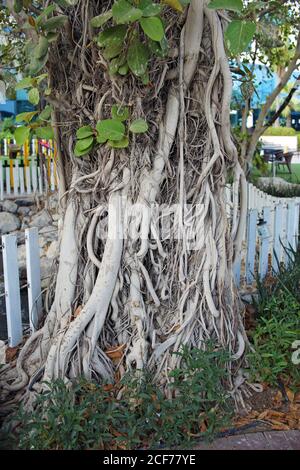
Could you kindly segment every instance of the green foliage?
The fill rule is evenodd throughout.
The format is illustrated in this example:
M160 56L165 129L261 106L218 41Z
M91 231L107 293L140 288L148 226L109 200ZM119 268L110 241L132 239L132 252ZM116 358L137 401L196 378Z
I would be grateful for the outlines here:
M241 12L243 8L243 4L242 0L211 0L211 1L208 6L209 8L214 9L225 9L237 12Z
M71 388L66 386L61 379L51 383L47 391L38 395L34 411L25 411L21 406L18 413L11 422L7 423L1 434L6 434L7 446L23 449L104 449L119 448L132 449L147 445L154 450L162 445L182 447L189 445L196 437L212 438L223 427L229 424L230 411L232 404L228 394L225 390L225 384L228 379L225 365L230 357L224 350L215 350L212 343L206 343L206 351L195 350L189 351L185 348L179 353L183 364L172 373L173 381L169 386L172 400L167 399L160 389L152 382L148 374L126 375L115 390L82 379L75 382ZM122 387L122 399L115 398ZM15 422L21 422L17 429L13 428Z
M278 379L289 380L291 386L299 386L300 380L300 369L298 365L292 363L292 343L296 340L300 340L300 292L299 288L300 278L300 253L293 253L290 248L286 248L286 252L290 259L290 264L288 268L281 266L274 282L266 284L258 281L258 299L254 301L257 313L258 321L256 329L250 333L255 351L248 353L248 359L250 367L250 372L252 380L264 381L272 385L277 385Z
M225 40L227 44L229 51L235 56L241 53L247 48L253 37L256 29L255 23L249 21L243 20L235 20L230 23L225 32Z
M269 127L264 133L265 136L296 136L297 134L295 130L295 129L287 127Z
M127 125L126 122L130 118L129 108L125 106L121 106L114 104L111 109L111 119L104 119L97 122L95 130L89 124L80 128L76 131L77 142L74 149L75 156L82 156L88 154L93 148L96 143L101 144L107 144L108 147L119 149L127 148L129 144L128 131L137 134L148 132L148 125L146 121L142 119L137 119L131 122L126 130Z
M40 98L39 92L38 88L33 88L29 91L28 96L28 101L34 105L38 105Z
M14 137L16 141L17 145L23 145L25 141L29 138L30 133L30 129L29 127L21 126L19 127L17 127L14 132Z

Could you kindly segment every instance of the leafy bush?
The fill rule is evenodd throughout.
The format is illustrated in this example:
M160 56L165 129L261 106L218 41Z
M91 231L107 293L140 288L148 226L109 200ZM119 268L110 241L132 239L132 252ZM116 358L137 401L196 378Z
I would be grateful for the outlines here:
M296 136L297 134L295 129L287 127L269 127L264 133L265 136Z
M126 375L116 389L80 379L70 389L60 380L51 383L48 390L38 395L34 411L26 411L21 407L11 421L6 424L2 432L6 437L7 445L25 449L129 449L148 446L153 449L162 445L171 446L185 446L197 436L210 438L223 427L229 423L229 417L232 407L229 396L224 387L227 380L226 364L229 358L228 354L222 350L214 350L213 344L207 343L205 351L195 349L191 351L184 349L179 353L182 359L182 366L172 372L172 381L168 390L173 399L167 399L162 391L152 383L148 375ZM122 388L122 397L117 400L116 396ZM21 423L16 428L15 422Z
M276 186L272 184L265 185L265 184L259 189L261 189L266 193L272 196L276 197L291 198L296 197L300 197L300 184L295 183L295 185L291 186L280 185Z
M258 282L258 298L255 302L256 309L258 317L257 327L250 335L255 351L248 354L248 357L252 379L266 382L272 385L277 384L278 379L289 380L292 387L300 384L300 370L299 365L293 364L291 359L292 353L292 343L300 338L300 253L293 253L291 249L286 251L290 258L291 265L287 268L280 266L279 272L275 277L274 282L265 283Z

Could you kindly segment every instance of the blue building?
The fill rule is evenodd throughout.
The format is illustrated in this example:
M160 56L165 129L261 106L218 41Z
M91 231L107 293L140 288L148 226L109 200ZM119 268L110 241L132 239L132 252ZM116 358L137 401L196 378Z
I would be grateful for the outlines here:
M11 117L23 112L33 111L35 109L33 105L29 102L27 98L27 94L26 90L17 90L16 95L16 100L7 100L3 103L0 102L0 121L7 117Z

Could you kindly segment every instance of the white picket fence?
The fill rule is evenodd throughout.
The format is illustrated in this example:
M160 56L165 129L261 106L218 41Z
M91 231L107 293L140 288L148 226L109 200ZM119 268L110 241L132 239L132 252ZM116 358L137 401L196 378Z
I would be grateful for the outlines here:
M255 279L257 277L263 280L267 274L278 270L280 265L288 266L293 257L292 252L298 248L299 228L300 198L284 198L274 197L265 193L250 183L248 183L248 198L247 221L244 233L242 248L234 266L234 272L236 284L241 290L251 291L255 286ZM233 184L232 186L226 188L226 195L229 218L234 213L239 211L239 195L237 185Z
M248 199L247 220L241 252L234 266L235 281L241 291L252 292L256 289L255 283L257 275L262 280L269 272L278 270L278 262L287 266L291 260L291 255L289 251L289 246L295 251L298 244L299 226L300 198L281 198L273 197L261 191L252 185L248 183ZM2 236L3 262L4 272L7 322L9 346L17 346L22 340L22 329L19 276L17 257L17 239L16 235L11 234ZM42 311L40 260L38 233L37 227L25 230L28 293L29 315L31 331L35 331ZM240 205L237 184L225 188L228 218L232 219L233 214L238 214Z

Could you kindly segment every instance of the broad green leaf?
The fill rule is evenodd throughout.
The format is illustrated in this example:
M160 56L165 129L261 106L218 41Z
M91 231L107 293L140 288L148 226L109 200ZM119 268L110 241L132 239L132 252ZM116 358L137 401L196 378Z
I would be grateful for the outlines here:
M30 112L24 112L17 115L16 116L16 122L25 122L29 123L32 119L37 113L37 111L34 111Z
M35 129L36 136L41 139L47 139L45 140L53 139L54 135L52 127L48 126L44 126L46 127L40 127Z
M232 55L237 55L244 51L248 46L252 39L256 30L256 24L252 22L246 21L236 20L231 22L225 32L225 40L229 50Z
M38 88L33 88L29 91L28 95L28 99L31 104L36 105L38 104L40 100L40 96Z
M131 44L128 49L127 58L127 62L130 69L136 76L141 77L146 73L149 56L149 52L148 48L137 39L135 39Z
M60 28L67 22L68 18L66 15L60 15L58 16L54 16L51 18L45 21L41 26L44 31L53 31L59 28Z
M56 6L52 4L45 8L41 14L36 18L36 22L37 26L41 26L40 25L44 19L46 17L51 14L55 10Z
M129 107L119 106L115 104L112 107L111 112L112 118L116 120L118 120L122 122L127 120L129 117Z
M48 77L48 73L44 73L36 77L35 78L35 79L38 85L39 84L44 80L44 79Z
M183 7L179 0L162 0L162 4L163 3L169 6L175 10L181 12L183 12Z
M19 14L22 10L23 6L23 1L21 0L14 0L13 8L15 12L15 13Z
M144 17L148 17L158 15L162 10L162 5L155 3L152 2L152 0L141 0L138 6L142 10L143 16Z
M44 58L43 56L43 59L37 59L33 56L31 59L30 64L28 70L30 74L34 75L41 71L44 67L46 64L48 60L48 54L46 54Z
M129 129L132 133L143 133L147 132L148 128L148 125L146 121L142 119L138 119L134 121L133 121L130 126Z
M120 67L119 66L118 73L123 76L127 75L127 74L129 70L128 64L126 62L125 64Z
M225 9L237 12L241 12L243 8L243 4L242 0L213 0L208 4L208 8L213 9Z
M113 75L117 73L120 65L120 61L119 57L118 57L111 59L109 66L109 73Z
M107 60L113 59L113 58L118 56L121 52L123 48L123 44L121 43L119 44L110 44L106 46L104 51L103 52L103 57Z
M106 120L99 121L96 126L96 128L98 132L98 136L97 140L99 143L103 143L107 141L108 140L119 141L124 137L125 131L125 127L123 123L122 122L115 119L104 119Z
M88 126L84 126L78 129L76 133L76 137L79 139L84 139L93 135L93 128L92 130L91 126L87 125Z
M33 80L35 80L31 77L26 77L16 84L15 88L16 90L30 88L33 84Z
M151 17L147 18L141 18L140 20L140 24L145 34L151 39L158 42L161 41L164 36L164 28L161 19L156 17Z
M104 24L112 18L112 10L110 10L100 15L93 18L92 19L90 22L91 26L96 28L99 27L103 26Z
M38 45L35 47L34 52L34 57L37 59L42 59L47 53L49 45L47 38L43 36L42 35L39 39Z
M38 116L40 120L48 121L49 120L51 116L52 108L50 105L47 105L39 115L40 116Z
M23 145L25 141L29 138L30 130L30 128L29 127L21 126L22 127L17 127L14 132L14 137L16 141L17 145Z
M148 46L151 52L158 57L162 58L165 57L166 53L162 48L160 44L161 43L159 43L155 41L149 40L148 42Z
M79 156L87 154L92 148L93 146L94 141L94 137L92 136L91 136L84 139L82 139L77 141L75 146L74 151L75 156Z
M142 10L136 8L128 2L125 0L119 0L114 3L112 10L113 18L117 24L126 24L131 23L137 20L142 17Z
M125 136L119 141L108 140L107 144L111 147L116 148L124 148L128 147L129 143L129 141L128 137Z
M122 44L124 40L127 33L127 27L124 25L119 25L107 29L98 35L97 41L100 47L111 45L117 45Z

